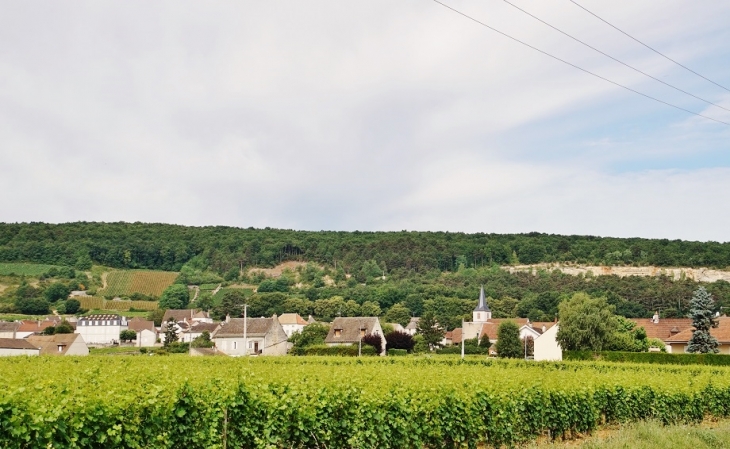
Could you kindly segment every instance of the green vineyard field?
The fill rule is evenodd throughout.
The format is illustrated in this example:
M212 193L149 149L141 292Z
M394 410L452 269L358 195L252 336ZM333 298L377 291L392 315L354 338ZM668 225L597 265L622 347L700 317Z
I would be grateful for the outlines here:
M10 263L0 262L0 275L8 276L6 275L30 276L37 277L47 272L53 267L59 268L59 266L42 264L22 263Z
M110 300L106 300L105 298L96 296L97 297L75 297L80 303L80 307L84 309L91 310L97 309L104 310L109 310L126 311L132 308L139 310L154 310L158 308L158 302L152 301Z
M691 367L583 362L545 363L440 357L368 358L305 357L255 358L192 358L185 356L119 356L78 358L8 357L0 361L0 447L7 448L287 448L291 447L364 448L419 448L509 446L542 436L554 438L589 432L602 424L654 419L666 423L698 422L709 417L730 416L730 369L723 367Z
M137 270L116 270L107 273L106 278L107 285L106 288L98 290L98 294L104 296L128 296L134 293L140 293L146 295L159 297L166 288L171 286L179 274L175 272Z

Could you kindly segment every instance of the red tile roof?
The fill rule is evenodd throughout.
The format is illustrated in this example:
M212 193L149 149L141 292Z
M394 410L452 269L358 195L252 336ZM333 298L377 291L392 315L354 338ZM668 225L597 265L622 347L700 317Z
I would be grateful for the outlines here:
M716 338L721 344L730 344L730 317L721 317L717 319L718 327L710 329L710 334ZM688 328L666 340L669 343L687 343L691 338L694 331L694 327Z
M633 322L636 323L637 327L642 327L645 329L648 338L656 338L665 341L674 335L678 334L681 332L692 328L692 320L688 318L667 318L663 319L659 319L657 324L650 319L629 319Z

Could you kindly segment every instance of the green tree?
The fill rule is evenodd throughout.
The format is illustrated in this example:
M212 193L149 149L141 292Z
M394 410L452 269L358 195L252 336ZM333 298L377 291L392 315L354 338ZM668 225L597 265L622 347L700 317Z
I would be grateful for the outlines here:
M694 293L690 303L690 316L692 319L694 330L691 338L688 343L687 352L696 353L719 353L719 344L716 338L711 335L710 329L719 326L714 317L714 300L711 294L703 287L699 287Z
M560 326L556 337L563 350L587 350L600 351L609 344L614 335L618 330L617 321L613 313L613 307L608 304L605 298L593 298L584 293L576 293L569 300L561 302L559 306L559 314Z
M165 327L164 332L165 337L164 346L167 347L173 344L178 341L177 327L177 323L176 323L174 318L170 317L166 323Z
M498 335L497 334L496 350L499 357L506 358L522 358L524 354L523 344L519 336L519 327L514 321L505 321L500 324L497 331Z
M284 303L284 311L288 313L296 313L305 318L312 314L314 305L312 301L302 298L288 298Z
M380 316L382 312L380 307L377 302L369 301L365 301L361 306L361 316L368 317L376 317Z
M444 330L436 320L432 312L426 312L420 319L418 323L417 332L423 337L424 341L430 349L441 347L441 342L445 334Z
M225 292L219 305L213 308L213 316L218 319L222 320L229 316L233 318L238 318L243 316L244 309L247 299L244 293L236 288Z
M409 309L401 303L397 303L391 307L385 315L384 320L389 323L397 323L405 326L409 323L411 316Z
M187 286L180 284L173 284L163 291L162 295L159 302L159 307L162 309L185 309L189 303L190 295Z
M55 333L58 334L70 334L74 333L74 329L72 325L66 320L64 319L63 321L56 326L55 327Z
M79 301L75 299L70 299L66 301L65 310L66 314L73 314L77 313L81 306Z
M289 342L293 343L293 348L302 349L311 346L324 344L327 335L329 331L329 326L319 323L313 323L304 327L302 331L293 333L289 338Z
M215 346L210 337L210 333L207 331L203 331L201 335L197 337L191 342L190 346L194 348L211 348Z
M136 332L133 330L127 329L120 332L120 340L123 342L131 342L132 340L136 340L137 336Z
M61 282L56 282L47 287L44 292L44 296L46 300L52 303L57 301L62 300L67 298L70 292L69 288Z
M92 268L92 260L89 256L88 253L79 256L76 260L74 264L74 266L76 269L84 271L89 270Z
M165 310L161 309L157 309L150 311L147 315L147 320L152 321L153 321L155 326L161 326L162 322L163 317L164 319Z
M49 313L49 303L45 299L41 298L28 298L26 299L20 299L16 300L16 308L18 308L20 312L24 314L35 315L43 315Z

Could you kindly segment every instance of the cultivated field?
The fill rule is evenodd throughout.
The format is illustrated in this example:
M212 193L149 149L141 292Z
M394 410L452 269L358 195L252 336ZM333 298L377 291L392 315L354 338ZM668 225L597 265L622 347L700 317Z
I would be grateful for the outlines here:
M465 362L449 357L358 358L318 358L312 357L246 358L167 356L120 356L111 358L8 357L0 362L0 447L149 447L222 448L231 447L424 448L491 445L509 445L542 437L559 437L590 432L602 424L654 419L664 423L699 422L708 417L730 416L730 369L715 367L676 367L582 362L540 363L470 359Z
M146 295L159 297L166 288L171 286L179 274L175 272L156 271L138 270L115 270L105 274L106 287L97 291L100 296L128 296L134 293L140 293Z
M36 277L45 273L52 268L59 266L42 264L22 263L12 263L0 262L0 275L19 275Z
M140 310L154 310L158 308L158 301L142 301L120 300L107 300L102 297L97 296L95 297L76 297L80 304L81 308L89 310L98 309L105 310L126 311L132 308Z

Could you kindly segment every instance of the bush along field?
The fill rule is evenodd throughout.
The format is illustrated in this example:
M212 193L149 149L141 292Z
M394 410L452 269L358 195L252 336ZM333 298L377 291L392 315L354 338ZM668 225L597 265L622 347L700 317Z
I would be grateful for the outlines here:
M708 417L730 417L730 368L699 366L687 367L591 362L535 363L450 358L402 357L357 359L316 357L294 358L193 358L169 356L117 358L5 358L0 364L0 448L147 448L273 448L278 447L395 448L508 446L542 437L561 439L590 432L599 425L653 419L666 424L699 422Z

